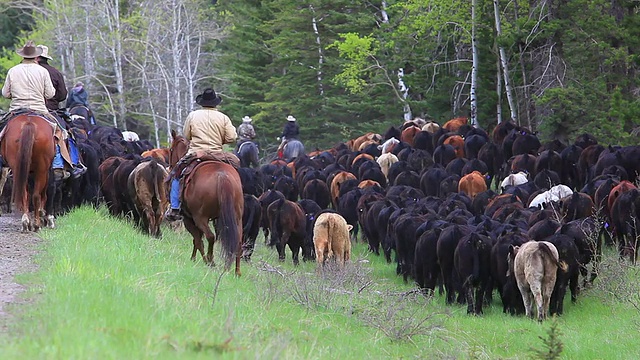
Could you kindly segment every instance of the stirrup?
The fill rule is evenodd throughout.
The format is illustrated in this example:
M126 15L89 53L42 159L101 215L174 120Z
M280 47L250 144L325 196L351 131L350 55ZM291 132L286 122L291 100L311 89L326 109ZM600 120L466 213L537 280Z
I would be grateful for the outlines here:
M171 222L176 221L182 220L182 216L179 209L174 209L170 208L165 212L164 216L166 220Z

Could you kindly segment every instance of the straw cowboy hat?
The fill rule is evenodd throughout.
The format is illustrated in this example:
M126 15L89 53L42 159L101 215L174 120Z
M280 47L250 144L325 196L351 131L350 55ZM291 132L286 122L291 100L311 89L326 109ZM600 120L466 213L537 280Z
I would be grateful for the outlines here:
M244 116L242 119L243 122L251 122L252 120L252 118L248 116Z
M287 121L293 122L296 121L296 118L291 115L290 115L287 117Z
M29 40L24 46L23 48L19 49L16 50L16 53L22 57L26 59L33 59L41 55L43 51L43 49L39 48L37 48L32 40Z
M222 98L216 94L212 88L208 88L204 90L203 94L196 96L196 103L204 107L215 107L222 102Z
M37 45L37 48L42 49L42 54L38 56L45 58L49 60L53 60L53 58L49 56L48 51L48 47L44 45Z

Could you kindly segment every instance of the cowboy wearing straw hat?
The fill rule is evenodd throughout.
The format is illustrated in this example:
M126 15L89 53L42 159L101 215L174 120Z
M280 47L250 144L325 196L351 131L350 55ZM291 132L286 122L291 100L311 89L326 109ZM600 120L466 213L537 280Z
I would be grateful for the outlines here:
M44 100L55 97L55 90L48 71L37 63L37 58L43 54L43 48L36 47L33 41L29 40L24 46L15 52L23 58L21 63L9 69L2 90L2 96L11 99L9 114L26 109L37 112L56 125L55 130L55 136L57 143L53 167L56 177L68 177L69 173L64 170L64 162L55 160L62 158L75 177L83 174L83 169L73 166L65 141L67 136L66 131L57 124L57 119L49 113Z
M255 130L252 124L252 118L248 116L244 116L242 119L242 124L238 126L237 132L238 134L238 140L236 148L237 153L241 144L248 141L252 141L256 136Z

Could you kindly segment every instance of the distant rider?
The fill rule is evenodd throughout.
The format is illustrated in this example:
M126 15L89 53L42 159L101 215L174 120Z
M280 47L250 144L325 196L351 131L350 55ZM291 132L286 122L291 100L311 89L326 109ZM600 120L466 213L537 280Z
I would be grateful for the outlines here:
M238 126L237 132L238 136L238 140L236 148L236 152L238 152L241 144L248 141L253 141L256 136L255 130L252 124L252 118L248 116L244 116L242 119L242 124Z
M286 118L287 122L284 127L281 136L276 139L282 141L278 149L278 154L280 158L283 150L287 142L291 139L298 139L299 133L299 127L297 123L296 118L290 115Z

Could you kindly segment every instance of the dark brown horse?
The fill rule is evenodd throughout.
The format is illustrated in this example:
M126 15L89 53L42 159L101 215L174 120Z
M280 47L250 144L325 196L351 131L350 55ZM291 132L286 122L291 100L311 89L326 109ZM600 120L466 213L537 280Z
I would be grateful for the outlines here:
M202 161L191 172L185 180L186 185L183 192L182 205L183 220L185 227L193 237L192 261L194 259L198 250L206 263L213 264L213 246L217 235L221 239L223 255L225 259L225 269L229 268L234 256L236 261L235 266L235 275L240 276L240 263L242 248L242 221L244 202L241 180L237 170L232 166L226 163L218 161ZM172 131L173 139L170 150L170 164L172 168L176 166L177 161L184 156L188 148L188 140ZM203 234L208 240L207 254L204 253ZM216 234L212 233L209 223L213 219Z
M47 188L50 168L55 154L54 139L54 128L43 116L32 113L18 115L10 120L6 126L6 131L0 146L0 152L13 173L13 189L12 198L18 210L22 211L22 231L32 230L37 231L41 228L40 216L44 214L44 205L47 199ZM34 211L33 222L29 214L29 200L31 196ZM33 177L33 190L29 195L28 182L30 173Z

